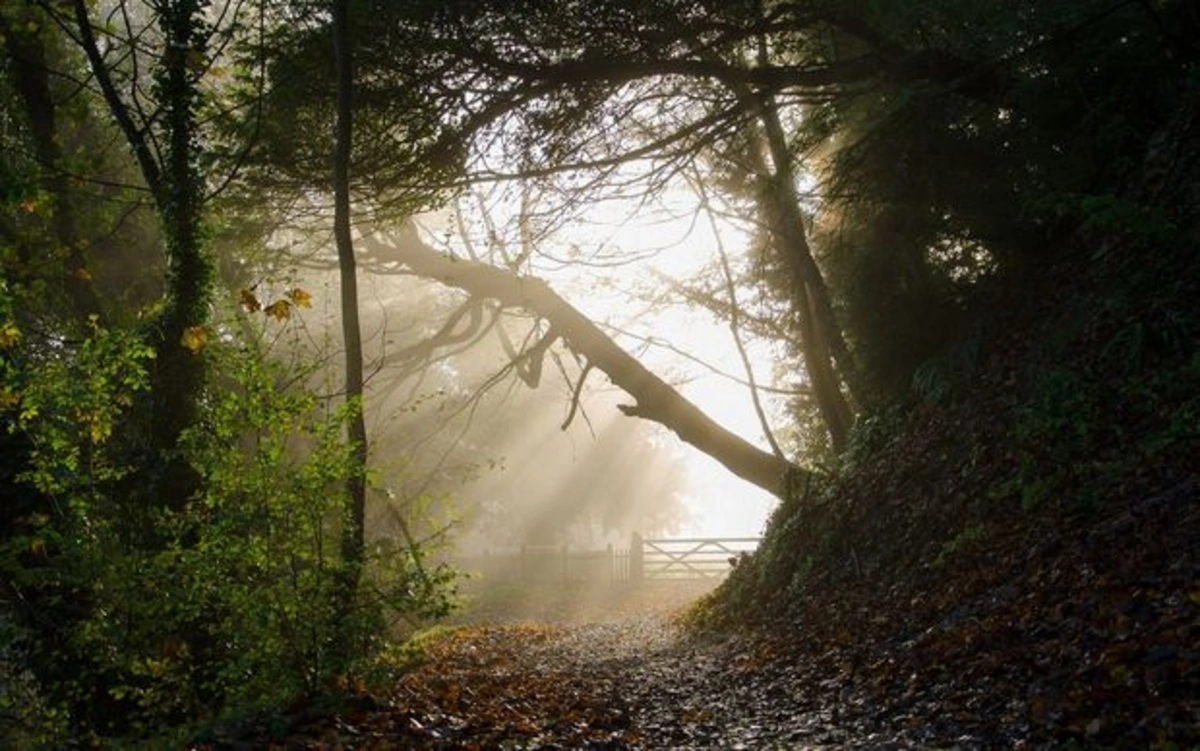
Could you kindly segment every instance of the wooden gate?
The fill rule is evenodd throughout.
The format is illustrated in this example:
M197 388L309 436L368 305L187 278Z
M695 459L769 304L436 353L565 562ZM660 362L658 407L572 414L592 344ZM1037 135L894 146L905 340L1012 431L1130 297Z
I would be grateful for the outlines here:
M635 533L632 538L629 559L629 578L635 582L646 580L695 579L714 579L724 577L734 565L734 561L756 549L760 539L756 537L736 538L702 538L646 539Z

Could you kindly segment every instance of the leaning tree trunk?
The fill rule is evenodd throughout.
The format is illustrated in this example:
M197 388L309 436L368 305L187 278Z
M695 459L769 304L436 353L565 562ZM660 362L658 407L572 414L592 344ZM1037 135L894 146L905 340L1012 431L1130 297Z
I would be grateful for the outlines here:
M352 98L353 74L348 15L348 0L335 0L333 7L333 36L337 87L335 144L333 156L334 230L340 275L341 312L345 354L345 399L353 406L347 427L354 466L346 485L350 503L342 540L342 554L347 573L342 582L343 622L348 615L358 588L364 556L364 535L366 492L367 437L363 412L363 351L358 306L357 277L350 213L350 175L353 103Z
M658 422L673 431L682 439L715 459L736 475L782 498L787 496L789 484L806 474L804 470L778 456L760 449L717 424L675 389L648 370L635 358L623 350L594 323L557 294L543 281L477 262L447 256L424 244L413 231L398 247L386 247L376 238L366 237L363 242L380 257L397 260L417 275L463 290L475 297L493 299L508 307L522 308L537 314L550 323L552 335L562 339L572 350L586 358L590 366L606 374L612 382L633 397L635 404L619 406L624 414Z

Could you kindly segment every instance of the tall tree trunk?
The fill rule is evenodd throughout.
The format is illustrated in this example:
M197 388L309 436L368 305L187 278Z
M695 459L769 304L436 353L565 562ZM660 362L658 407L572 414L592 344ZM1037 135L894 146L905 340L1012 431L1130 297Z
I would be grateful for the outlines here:
M359 317L356 266L350 214L350 176L353 104L353 65L348 14L348 0L333 0L333 36L337 87L335 144L333 153L334 233L339 263L341 310L345 355L345 398L354 406L347 429L352 449L355 469L347 483L350 506L342 542L342 553L347 570L342 593L346 616L357 591L364 555L364 534L366 491L367 438L363 410L363 350Z
M149 339L156 352L151 388L150 438L161 461L151 469L153 478L149 501L175 507L185 502L195 488L196 477L177 452L180 433L194 422L204 379L203 343L211 296L213 264L205 252L202 229L203 183L199 162L201 149L197 113L201 98L196 71L204 69L209 29L204 17L208 0L162 0L153 4L162 40L162 54L153 85L157 109L141 126L135 120L135 111L118 92L96 39L86 0L74 0L72 5L78 41L89 62L98 87L136 159L147 186L153 196L165 237L167 272L164 308ZM151 144L149 133L153 126L161 135L161 164Z
M197 330L207 322L214 269L204 249L202 227L203 182L199 167L200 145L196 115L200 94L194 70L205 60L207 31L203 16L207 3L196 0L178 0L159 4L159 25L165 42L162 67L157 74L156 88L166 132L159 190L155 192L165 234L167 262L167 299L159 326L154 383L155 409L152 428L156 447L173 452L182 431L194 422L204 375L202 346L197 346ZM172 490L187 494L185 485ZM181 502L186 498L166 499Z
M817 405L835 453L846 447L854 415L842 391L843 381L857 401L857 369L835 317L828 288L811 252L795 185L796 177L786 135L780 120L777 104L771 94L754 90L747 82L727 80L726 84L742 105L758 119L763 131L755 135L764 141L771 164L753 147L749 155L756 163L755 170L767 180L767 189L756 196L762 216L792 277L793 307L799 322L799 334L806 368ZM761 40L758 52L759 65L766 66L768 52Z
M846 447L854 415L842 391L842 380L853 387L857 372L833 312L828 288L811 252L800 207L790 152L774 101L770 96L755 94L744 89L736 93L752 109L762 126L771 164L760 158L757 167L767 180L767 189L758 196L763 215L779 252L792 276L793 306L799 322L799 332L805 365L820 414L828 432L832 448L839 452ZM841 368L840 378L835 363Z
M62 154L57 131L57 109L51 89L45 43L39 28L48 21L30 7L23 7L14 14L13 22L0 13L0 36L4 41L11 68L15 88L28 116L30 136L41 176L41 185L54 199L53 225L56 247L51 250L56 255L65 254L65 274L62 281L67 298L77 317L85 319L91 316L103 317L103 309L91 283L77 229L75 208L62 162ZM24 267L32 260L22 257Z
M802 274L810 299L811 312L829 354L833 359L852 397L861 403L861 389L858 382L859 371L838 324L827 285L808 244L796 186L796 178L784 130L780 121L776 104L771 97L766 97L760 115L763 122L772 159L781 216L794 237L790 253Z

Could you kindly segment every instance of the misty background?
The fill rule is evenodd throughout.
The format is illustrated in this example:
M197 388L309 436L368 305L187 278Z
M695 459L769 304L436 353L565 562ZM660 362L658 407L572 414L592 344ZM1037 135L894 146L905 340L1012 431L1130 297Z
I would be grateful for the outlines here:
M372 439L370 464L374 483L367 524L368 538L400 540L405 523L424 539L435 539L464 556L532 544L589 548L627 545L633 532L649 537L742 537L759 535L774 502L771 494L743 481L657 423L624 416L616 407L629 399L599 372L591 372L575 399L582 362L559 341L547 350L536 377L513 366L513 353L545 333L533 317L471 301L466 294L409 274L388 258L388 242L421 243L457 257L510 260L518 254L523 274L539 277L720 424L763 446L763 431L752 410L743 366L726 323L686 302L680 283L712 274L718 251L729 253L734 263L747 263L744 233L735 224L697 221L697 199L683 187L653 205L631 201L599 206L535 237L528 219L503 195L476 193L444 210L424 214L399 228L383 230L362 220L356 230L361 248L360 293L366 375L365 414ZM311 308L296 311L289 335L274 343L275 356L298 362L321 362L311 385L330 394L338 389L341 345L336 266L328 233L299 223L274 234L269 252L254 262L256 295L297 286L311 293ZM753 341L746 347L760 384L773 382L771 346ZM771 408L782 411L785 402L776 396Z

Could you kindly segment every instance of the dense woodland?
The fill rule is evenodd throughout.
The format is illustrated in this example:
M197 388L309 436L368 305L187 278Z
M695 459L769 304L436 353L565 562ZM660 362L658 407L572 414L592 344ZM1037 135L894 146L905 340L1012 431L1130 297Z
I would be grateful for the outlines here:
M621 390L623 421L656 424L780 500L761 547L690 618L696 630L766 634L896 712L943 701L956 718L1003 705L1032 737L1120 746L1200 742L1200 549L1200 349L1200 10L1184 0L860 0L397 2L250 0L13 0L0 9L0 476L0 745L36 748L111 739L181 744L207 726L397 676L397 643L454 606L454 574L437 556L449 533L438 512L491 455L505 420L448 436L443 411L472 415L503 391L562 428L586 418L581 395L600 380ZM683 193L698 222L728 222L748 238L746 251L669 285L674 303L708 311L742 341L769 341L777 354L769 384L746 363L744 388L787 392L783 425L755 398L767 441L760 447L718 424L642 361L637 349L538 276L560 235L612 201L650 206ZM664 449L632 428L603 446L611 468ZM630 247L552 256L563 264L617 266L654 249ZM443 248L413 217L455 216L467 244ZM454 357L471 350L494 364L470 384ZM368 277L400 283L387 305L358 290ZM509 212L454 213L453 207L499 194ZM336 309L316 324L314 283L330 288ZM662 478L663 508L619 512L670 515L672 479ZM528 395L557 377L552 408ZM587 502L627 503L618 489Z

